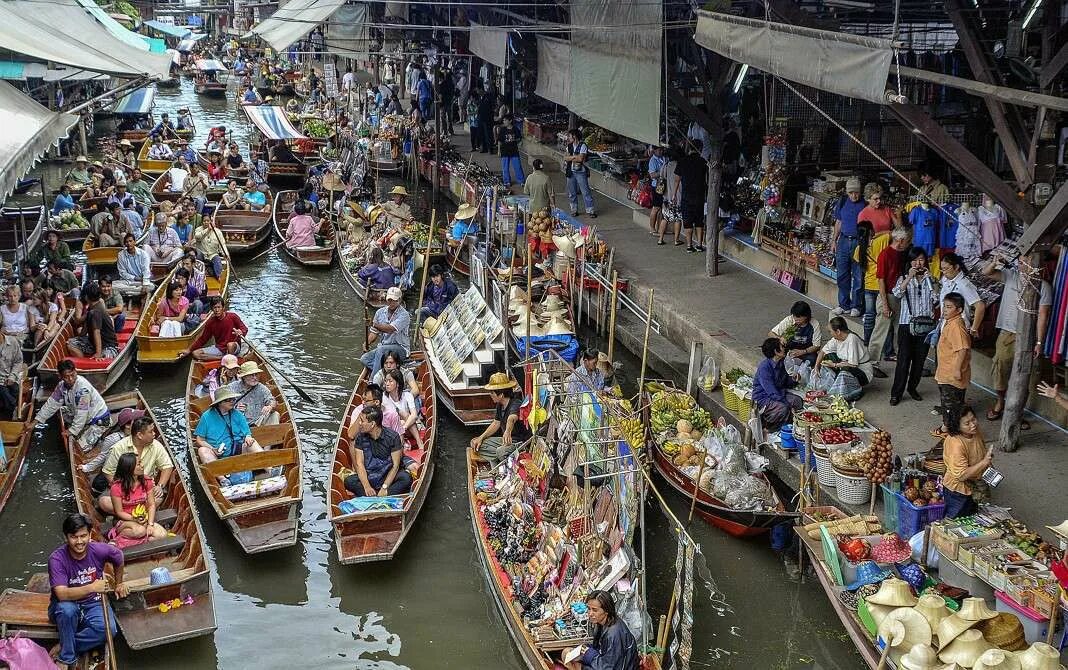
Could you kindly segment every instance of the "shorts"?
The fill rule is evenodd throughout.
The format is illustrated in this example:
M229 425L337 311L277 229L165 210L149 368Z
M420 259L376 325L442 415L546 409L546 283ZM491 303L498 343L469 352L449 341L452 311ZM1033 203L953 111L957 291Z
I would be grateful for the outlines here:
M202 351L205 355L214 358L219 358L221 359L226 352L224 352L214 345L210 345L203 348ZM240 357L246 356L249 352L249 348L247 344L241 342L236 355Z
M695 203L682 202L681 206L682 224L683 228L704 227L704 203Z
M651 208L662 208L664 201L664 195L656 192L655 187L651 192Z
M993 383L995 391L1003 391L1007 390L1014 360L1016 334L1002 330L998 335L995 346L995 351L992 361L991 374L993 378Z
M88 336L79 336L69 339L68 343L84 353L91 354L94 350L94 346ZM113 359L117 357L119 353L118 348L113 346L104 346L101 353L103 359Z
M950 384L938 384L941 412L945 423L948 427L951 414L958 412L965 402L966 389L960 388Z

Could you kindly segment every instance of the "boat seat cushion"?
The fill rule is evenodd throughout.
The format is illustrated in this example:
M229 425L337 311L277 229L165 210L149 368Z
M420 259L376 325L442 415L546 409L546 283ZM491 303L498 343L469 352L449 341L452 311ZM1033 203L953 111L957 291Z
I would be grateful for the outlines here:
M424 457L425 457L426 451L422 449L409 448L404 450L404 455L410 457L417 465L422 465Z
M117 333L116 339L120 346L129 341L133 336L133 332L124 331Z
M132 334L136 329L138 319L128 317L124 324L123 328L119 332L120 334L125 333Z
M151 541L138 545L123 549L123 554L126 561L136 560L160 554L176 554L181 552L185 544L185 538L179 535L168 535L167 537Z
M108 358L100 359L96 359L85 357L67 357L73 361L76 367L79 371L102 370L110 366L114 359Z
M279 475L246 483L220 487L219 491L222 496L231 502L266 496L278 493L285 489L288 479L283 475Z

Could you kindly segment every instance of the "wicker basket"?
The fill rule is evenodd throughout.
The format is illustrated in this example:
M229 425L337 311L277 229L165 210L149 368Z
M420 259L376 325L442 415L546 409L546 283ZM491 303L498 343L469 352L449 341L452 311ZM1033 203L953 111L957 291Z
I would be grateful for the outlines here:
M837 486L837 474L830 461L828 456L822 455L818 452L814 450L813 455L816 462L816 470L819 483L823 488L833 488Z
M738 406L734 413L742 423L747 423L753 410L753 402L751 398L747 398L735 392L735 394L738 400Z
M836 482L838 497L843 503L854 505L860 505L869 503L871 495L871 483L864 474L844 474L836 469L835 470L837 480Z
M724 399L724 405L726 409L732 413L737 414L739 410L740 400L732 385L724 381L721 385Z

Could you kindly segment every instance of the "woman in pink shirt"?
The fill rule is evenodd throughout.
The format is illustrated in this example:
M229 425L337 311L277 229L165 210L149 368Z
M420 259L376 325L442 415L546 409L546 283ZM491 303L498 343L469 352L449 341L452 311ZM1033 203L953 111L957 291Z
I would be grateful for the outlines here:
M288 220L286 232L286 247L291 249L316 246L315 235L320 227L308 213L305 201L298 199Z
M875 233L887 232L901 225L900 214L890 206L883 204L883 194L880 188L879 190L873 190L867 198L868 206L863 209L858 216L858 221L867 221L871 223Z

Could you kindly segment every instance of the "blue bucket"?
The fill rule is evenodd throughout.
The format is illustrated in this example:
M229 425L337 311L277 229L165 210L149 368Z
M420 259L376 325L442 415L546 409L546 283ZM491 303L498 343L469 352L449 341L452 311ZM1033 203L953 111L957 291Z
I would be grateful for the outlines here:
M813 453L807 452L806 445L803 441L795 441L798 447L798 457L800 462L805 463L806 454L809 460L808 467L812 469L816 468L816 461Z
M788 424L783 426L780 430L780 440L782 449L787 450L794 450L798 448L797 442L794 437L793 429L793 425Z

